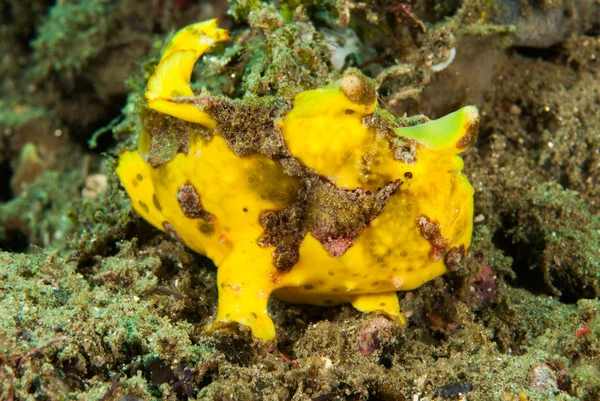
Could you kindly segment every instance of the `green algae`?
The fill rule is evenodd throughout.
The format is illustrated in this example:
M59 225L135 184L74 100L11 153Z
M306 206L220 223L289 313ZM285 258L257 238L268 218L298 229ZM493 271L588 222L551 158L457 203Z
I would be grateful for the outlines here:
M3 375L15 375L14 390L18 399L61 398L85 399L90 394L105 394L110 386L110 372L127 376L127 384L121 385L132 394L140 396L147 395L147 383L143 386L129 384L139 374L117 373L131 364L145 365L156 359L163 361L171 378L175 378L173 371L183 363L196 366L208 358L214 351L202 341L192 341L193 324L183 321L173 321L165 315L155 313L160 309L155 298L143 295L155 289L157 279L152 272L159 270L162 264L155 251L145 254L134 249L134 244L123 244L121 251L113 257L105 259L97 266L98 273L88 280L78 271L77 264L63 259L54 251L41 252L37 255L0 254L2 269L0 313L0 338L9 339L2 351L2 359L5 365ZM140 261L125 260L133 251ZM8 399L8 388L2 387L3 398ZM109 281L115 285L97 285Z
M39 29L37 38L31 43L35 50L35 59L36 67L40 69L36 74L42 79L47 76L50 70L63 71L73 74L82 69L84 65L99 54L104 46L90 46L89 43L98 43L106 38L111 27L108 23L112 18L100 18L96 16L110 15L115 7L110 1L102 0L96 0L87 2L62 2L61 6L51 8L47 19Z

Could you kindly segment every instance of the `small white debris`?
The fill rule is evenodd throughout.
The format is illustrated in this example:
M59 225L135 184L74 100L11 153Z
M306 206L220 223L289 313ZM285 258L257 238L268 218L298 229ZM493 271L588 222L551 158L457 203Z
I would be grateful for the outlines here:
M205 45L212 46L215 42L215 40L209 36L203 35L198 39L198 44L201 45Z
M81 196L86 199L97 200L100 194L106 189L107 185L107 176L104 174L96 174L88 176L85 180L85 186L81 192Z
M330 61L336 70L341 70L345 64L347 56L352 54L356 54L360 52L360 41L355 32L351 29L338 29L334 30L328 29L322 29L320 31L324 38L328 49L330 53Z
M333 366L332 362L330 358L325 356L320 357L320 358L323 363L323 369L328 369L332 367Z
M441 63L435 64L430 67L432 71L437 72L443 71L445 69L453 62L455 58L457 53L456 48L452 47L449 52L449 56L445 61Z
M396 289L398 289L403 285L404 281L404 279L400 276L395 276L392 278L392 282Z

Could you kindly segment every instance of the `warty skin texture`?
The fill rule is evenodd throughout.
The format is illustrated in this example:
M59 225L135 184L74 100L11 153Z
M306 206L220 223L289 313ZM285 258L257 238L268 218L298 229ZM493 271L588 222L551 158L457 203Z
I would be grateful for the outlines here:
M138 214L158 229L168 232L194 250L211 258L218 268L219 299L216 323L236 322L250 327L254 336L265 341L275 340L275 328L267 312L267 303L272 294L286 301L326 306L347 302L363 312L380 312L403 324L396 292L413 289L455 267L470 246L473 214L473 189L462 172L463 162L459 156L476 138L478 111L471 105L440 119L411 127L387 127L387 131L371 126L365 122L379 111L373 84L357 70L351 70L330 86L296 94L291 111L273 123L289 158L299 165L304 173L294 175L279 161L258 153L240 156L220 133L221 127L194 96L189 86L192 68L197 59L215 43L229 37L211 20L186 27L174 36L149 82L146 94L149 108L176 118L202 125L211 131L210 137L190 133L189 147L164 163L154 166L146 161L152 137L143 129L137 150L124 151L120 156L117 172ZM265 241L265 217L267 213L285 218L285 225L299 227L281 241ZM285 266L275 263L276 252L284 252L288 262Z

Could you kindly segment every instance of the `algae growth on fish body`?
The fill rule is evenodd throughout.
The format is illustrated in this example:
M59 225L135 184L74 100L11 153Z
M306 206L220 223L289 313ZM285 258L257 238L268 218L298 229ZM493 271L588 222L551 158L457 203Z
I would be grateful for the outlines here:
M599 6L593 1L7 1L0 4L0 399L202 399L202 400L596 400L600 391L598 296L600 295ZM164 103L192 100L191 113L205 113L203 122L149 108L144 90L181 27L217 18L230 39L219 37L178 82L191 86L175 94L152 89ZM275 332L226 314L234 306L250 317L260 296L231 302L245 273L262 299L260 307ZM238 256L230 276L223 278L219 260L245 242L230 229L253 221L251 253ZM468 104L480 108L479 141L459 129L470 109L442 118ZM472 198L465 183L471 182L474 202L470 212L457 214L463 223L447 228L453 200ZM216 171L193 172L185 160L214 154ZM345 295L353 281L357 294L380 294L357 306L364 314L342 302L353 301ZM408 271L419 263L389 264L421 253L427 262L422 270ZM257 273L248 260L264 260L276 277ZM224 224L223 211L240 199L232 223ZM129 154L129 182L116 176ZM131 190L136 178L139 189L162 185L166 189L147 192ZM423 135L449 125L448 136ZM235 175L244 183L220 184ZM451 149L464 136L462 149Z

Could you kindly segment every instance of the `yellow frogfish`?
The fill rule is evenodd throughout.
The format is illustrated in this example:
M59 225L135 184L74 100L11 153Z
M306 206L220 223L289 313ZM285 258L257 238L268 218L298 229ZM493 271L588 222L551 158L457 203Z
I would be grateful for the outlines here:
M396 292L414 289L458 266L471 244L474 190L463 173L463 160L458 156L476 139L479 119L477 107L468 106L437 120L412 120L414 125L400 124L398 119L378 106L375 83L356 69L349 69L332 85L298 93L292 100L279 97L231 99L206 93L195 96L190 87L191 72L198 58L217 42L229 39L226 31L217 27L216 19L187 26L174 35L148 83L138 149L121 152L116 172L130 197L134 211L158 229L166 232L193 250L210 258L218 268L217 278L219 295L216 323L237 322L250 328L254 336L265 341L275 340L275 328L266 308L271 295L289 302L326 306L349 302L362 312L377 312L404 323Z

